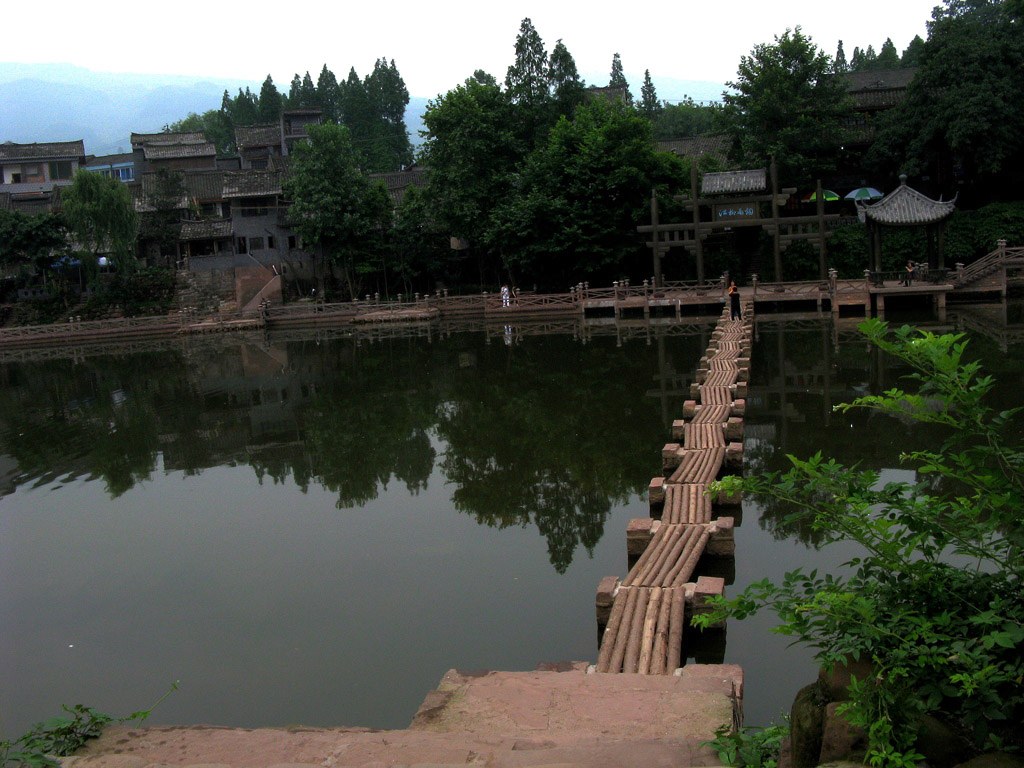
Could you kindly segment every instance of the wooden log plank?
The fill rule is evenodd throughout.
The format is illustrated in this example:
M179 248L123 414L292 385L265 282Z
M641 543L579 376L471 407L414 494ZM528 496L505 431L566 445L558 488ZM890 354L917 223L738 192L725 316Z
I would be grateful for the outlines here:
M639 590L634 588L626 591L626 603L622 619L616 634L614 645L608 667L608 672L617 673L621 671L629 635L629 627L632 622L632 616L638 602Z
M672 674L681 664L682 658L683 636L685 617L685 591L683 587L674 588L671 601L667 655L666 662L666 674Z
M636 673L638 669L643 627L646 616L646 608L650 598L650 589L643 587L637 587L638 595L629 630L629 635L622 664L622 673Z
M692 547L678 572L669 584L671 586L681 586L690 580L698 562L706 547L709 538L709 534L706 525L697 539L695 546Z
M625 583L638 586L649 586L655 584L654 578L661 569L675 547L678 540L683 534L684 530L682 526L674 526L664 525L657 533L647 549L627 576Z
M636 671L640 674L650 674L657 621L660 610L663 590L659 587L654 587L650 591L643 627L641 641L641 648Z
M681 586L692 576L693 570L699 557L699 552L695 558L694 554L701 546L701 526L688 526L688 530L693 534L687 537L686 546L678 555L671 568L664 576L662 583L666 586Z
M615 644L623 619L629 596L620 590L614 601L608 623L602 635L601 646L599 650L598 660L596 668L597 672L608 672Z
M668 643L672 605L676 592L681 590L674 588L665 588L663 592L659 610L650 666L649 673L662 675L666 673L667 663Z
M696 526L678 526L681 533L674 541L671 550L667 551L665 557L661 559L657 570L652 570L648 578L644 583L653 586L663 586L672 584L671 575L676 569L679 562L685 558L685 554L699 534Z

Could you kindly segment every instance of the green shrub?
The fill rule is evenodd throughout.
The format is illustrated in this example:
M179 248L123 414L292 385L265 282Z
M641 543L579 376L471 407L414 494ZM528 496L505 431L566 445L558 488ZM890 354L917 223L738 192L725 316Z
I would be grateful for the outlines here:
M848 468L818 455L805 460L791 457L792 469L786 473L720 481L719 490L742 491L794 505L786 523L810 525L826 542L851 541L860 545L864 554L847 562L848 576L793 570L778 585L766 580L751 585L736 598L715 600L716 611L693 620L703 626L730 616L741 619L767 606L782 620L778 630L815 649L818 660L827 667L851 660L868 660L873 673L851 685L845 717L868 732L868 762L887 768L903 768L920 759L914 748L920 716L928 712L955 728L979 750L1022 747L1019 726L1024 712L1024 603L1021 599L1024 571L1024 463L1018 409L994 413L982 401L994 382L975 363L963 361L966 344L962 335L934 335L905 327L893 332L880 320L867 320L860 327L873 343L912 366L916 392L893 389L877 396L865 396L836 409L865 408L947 429L948 437L939 445L906 453L902 459L916 468L917 482L880 483L879 473Z

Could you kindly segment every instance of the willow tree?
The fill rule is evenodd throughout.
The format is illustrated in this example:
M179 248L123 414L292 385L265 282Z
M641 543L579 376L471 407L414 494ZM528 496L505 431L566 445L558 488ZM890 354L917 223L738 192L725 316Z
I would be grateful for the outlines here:
M101 252L110 254L122 268L134 264L135 244L138 231L138 221L128 189L124 184L112 178L82 170L75 175L71 185L62 191L61 198L62 215L77 251L88 259L89 263L95 264Z

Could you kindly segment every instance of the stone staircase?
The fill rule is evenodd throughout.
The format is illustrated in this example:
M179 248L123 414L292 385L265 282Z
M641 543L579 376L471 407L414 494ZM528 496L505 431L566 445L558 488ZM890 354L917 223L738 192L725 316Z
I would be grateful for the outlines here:
M681 668L675 675L587 674L585 662L528 672L447 673L436 690L428 695L407 730L384 731L356 728L226 728L203 725L141 728L128 726L111 727L74 757L62 759L64 768L154 768L174 765L210 768L310 768L318 766L391 768L401 766L488 766L492 768L647 768L721 765L718 757L704 742L714 738L717 727L741 723L742 671L734 665L694 665Z
M176 274L177 308L183 311L193 310L198 315L208 315L236 311L234 280L231 275L215 271L211 272L198 273L180 269Z

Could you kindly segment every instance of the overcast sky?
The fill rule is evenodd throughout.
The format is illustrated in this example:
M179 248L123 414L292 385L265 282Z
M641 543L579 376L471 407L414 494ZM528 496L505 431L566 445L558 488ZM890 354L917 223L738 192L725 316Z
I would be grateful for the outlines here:
M501 79L514 57L514 43L522 18L530 17L549 51L562 38L588 84L605 85L614 52L620 53L635 95L645 68L655 77L723 83L734 78L740 56L798 24L826 54L833 55L841 38L848 58L855 47L879 46L890 36L900 52L916 34L926 37L926 23L937 0L700 0L647 3L563 0L508 2L489 0L437 0L430 2L359 0L329 3L185 2L174 4L127 3L122 0L52 0L43 6L22 2L7 3L0 61L28 63L71 63L97 71L178 74L260 81L269 73L284 91L293 73L311 71L314 81L324 62L341 80L352 66L364 77L379 56L394 60L412 96L433 97L457 85L479 67Z

